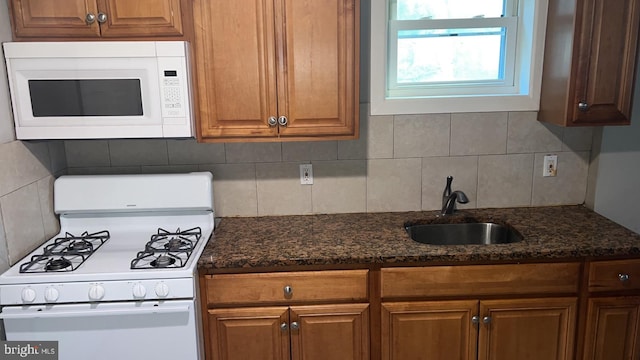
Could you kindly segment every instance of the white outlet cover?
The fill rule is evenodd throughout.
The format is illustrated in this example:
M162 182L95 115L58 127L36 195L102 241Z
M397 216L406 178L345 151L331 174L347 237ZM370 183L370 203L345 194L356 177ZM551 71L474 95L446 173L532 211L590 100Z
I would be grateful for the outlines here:
M557 174L557 155L546 155L544 156L543 167L543 177L555 177Z
M310 164L301 164L300 167L300 183L303 185L312 185L313 183L313 172L312 165Z

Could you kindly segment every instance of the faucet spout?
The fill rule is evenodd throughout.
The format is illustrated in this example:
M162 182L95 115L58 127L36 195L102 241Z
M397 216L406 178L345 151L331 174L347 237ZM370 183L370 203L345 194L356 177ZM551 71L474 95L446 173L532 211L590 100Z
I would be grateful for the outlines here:
M447 198L442 208L441 212L441 216L450 215L455 212L455 206L456 202L463 204L468 203L469 201L465 193L457 190L452 192Z

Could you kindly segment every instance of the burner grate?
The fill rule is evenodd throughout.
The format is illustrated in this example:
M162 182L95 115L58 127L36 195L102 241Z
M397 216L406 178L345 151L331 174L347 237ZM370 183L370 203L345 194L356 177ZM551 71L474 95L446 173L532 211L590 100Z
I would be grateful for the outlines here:
M64 236L57 238L50 244L44 247L42 254L32 256L30 260L20 265L19 272L24 273L59 272L63 272L74 271L83 263L101 246L111 237L107 230L89 234L86 231L79 236L66 232Z
M145 244L145 250L138 252L136 257L131 262L130 269L148 269L179 268L185 266L201 236L202 232L200 226L186 230L180 230L179 228L174 232L172 232L159 228L156 234L151 235L150 241Z

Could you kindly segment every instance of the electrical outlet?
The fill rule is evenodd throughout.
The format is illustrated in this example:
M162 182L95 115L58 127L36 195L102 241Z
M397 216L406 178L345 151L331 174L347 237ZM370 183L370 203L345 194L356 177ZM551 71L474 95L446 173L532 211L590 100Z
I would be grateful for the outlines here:
M543 177L555 177L557 173L557 155L545 155L544 158L543 165L544 163L543 173Z
M303 185L312 185L313 183L313 174L312 165L310 164L301 164L300 167L300 183Z

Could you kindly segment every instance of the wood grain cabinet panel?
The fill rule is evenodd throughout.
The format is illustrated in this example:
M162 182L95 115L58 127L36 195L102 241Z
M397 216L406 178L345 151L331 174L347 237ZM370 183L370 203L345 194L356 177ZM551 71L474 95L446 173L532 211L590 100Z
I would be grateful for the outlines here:
M587 325L584 356L583 360L627 360L640 358L640 297L610 298L595 298L588 300Z
M12 21L15 40L56 40L65 41L77 39L92 39L97 40L102 38L119 39L139 38L180 39L184 35L183 26L183 0L139 0L135 1L125 0L8 0ZM88 21L87 16L94 16L94 20Z
M565 126L625 125L630 123L631 107L637 57L638 35L640 24L640 0L550 0L547 25L539 120Z
M640 259L632 259L628 260L623 260L601 261L591 262L589 268L589 277L588 288L590 292L612 291L635 290L640 290Z
M350 139L357 136L359 109L359 0L321 0L299 1L269 0L194 0L195 44L197 83L199 99L198 138L202 141L267 141L333 139Z
M385 268L381 270L382 292L382 299L451 296L507 295L533 293L577 293L581 263L549 263L547 264L523 264L451 266Z

